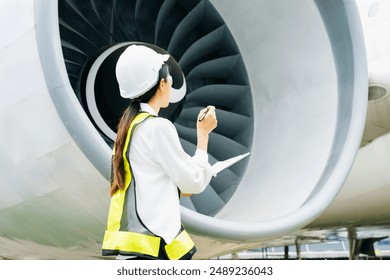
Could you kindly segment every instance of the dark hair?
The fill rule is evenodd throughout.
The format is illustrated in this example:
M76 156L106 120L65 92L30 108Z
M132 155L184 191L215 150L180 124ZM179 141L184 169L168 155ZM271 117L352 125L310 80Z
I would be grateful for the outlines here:
M144 94L136 99L133 100L124 112L118 124L117 129L117 136L115 141L114 150L114 155L112 160L113 176L111 182L110 195L113 196L116 192L119 189L123 190L125 188L124 183L124 167L123 152L129 127L132 122L137 115L140 111L140 103L148 103L155 94L160 84L161 79L167 80L169 73L169 68L167 64L164 64L159 72L159 77L157 83L149 90Z

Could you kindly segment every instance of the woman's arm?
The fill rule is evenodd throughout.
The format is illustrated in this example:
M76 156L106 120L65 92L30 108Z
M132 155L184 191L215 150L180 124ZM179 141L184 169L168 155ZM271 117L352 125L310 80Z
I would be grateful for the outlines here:
M207 149L208 139L208 135L216 126L216 120L214 111L210 111L207 115L197 126L198 138L197 151L194 157L189 156L182 148L176 129L168 120L160 119L154 130L154 143L153 152L156 160L160 163L162 167L176 186L180 189L182 193L201 193L209 183L214 174L208 161Z
M208 106L208 107L200 111L200 112L197 119L197 149L203 150L203 151L207 152L209 136L209 133L217 127L217 121L215 111L215 107L213 106ZM206 112L206 114L201 120L201 118Z

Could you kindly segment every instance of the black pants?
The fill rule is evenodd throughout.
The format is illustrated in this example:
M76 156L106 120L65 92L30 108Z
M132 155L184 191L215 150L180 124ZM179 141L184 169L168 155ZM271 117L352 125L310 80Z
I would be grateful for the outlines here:
M153 259L138 256L138 257L126 259L127 260L151 260Z

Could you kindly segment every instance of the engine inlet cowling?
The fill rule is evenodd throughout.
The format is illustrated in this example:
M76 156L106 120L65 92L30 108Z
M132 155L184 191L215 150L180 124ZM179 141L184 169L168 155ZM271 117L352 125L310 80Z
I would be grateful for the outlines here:
M350 1L297 1L235 1L231 0L189 1L92 1L80 5L74 1L58 1L59 19L54 17L57 7L49 1L40 0L37 5L35 14L38 21L37 34L41 62L49 93L64 124L79 148L103 175L108 179L111 137L96 125L96 121L83 100L83 74L89 73L88 64L94 64L105 51L120 44L135 41L156 45L171 53L182 68L187 84L187 94L167 116L174 122L186 151L192 154L195 149L195 135L194 120L199 109L209 104L216 105L219 122L218 128L210 137L209 155L213 163L250 150L252 156L214 178L205 192L182 201L182 220L192 234L210 239L245 243L273 238L303 227L321 214L334 198L344 183L359 147L364 124L367 104L367 78L364 45L359 16L355 3ZM116 109L105 107L109 103L97 101L99 111L107 110L110 117L102 119L112 131L114 126L109 122L115 119ZM96 101L107 94L100 91L104 75L97 74L94 83ZM107 63L115 63L114 57L109 56ZM104 62L97 69L106 72ZM111 78L109 89L116 86ZM61 31L52 32L55 24Z

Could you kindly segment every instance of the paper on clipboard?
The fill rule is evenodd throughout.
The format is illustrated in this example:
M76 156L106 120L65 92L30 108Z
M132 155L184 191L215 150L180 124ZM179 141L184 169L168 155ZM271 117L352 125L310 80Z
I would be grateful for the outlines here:
M243 154L223 161L219 161L213 165L212 164L212 169L215 173L216 174L243 159L250 155L249 151L248 153Z

